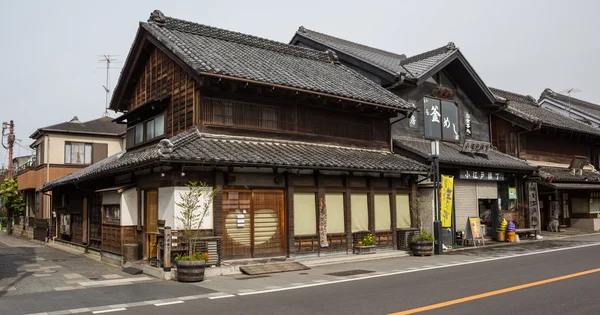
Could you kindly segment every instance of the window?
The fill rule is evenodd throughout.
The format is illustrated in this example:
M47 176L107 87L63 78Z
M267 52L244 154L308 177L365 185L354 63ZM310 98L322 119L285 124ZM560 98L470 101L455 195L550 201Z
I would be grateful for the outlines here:
M369 229L368 206L368 195L360 193L352 193L351 196L351 232L354 233L355 232L366 231Z
M37 166L42 165L44 162L43 147L44 149L43 142L36 146L36 158L35 156Z
M65 164L92 164L92 144L86 143L81 143L67 142L65 145Z
M456 103L430 98L424 98L425 132L425 138L438 139L449 141L456 141L460 140L459 132L458 109Z
M108 224L120 224L120 205L104 205L104 218L103 223Z
M164 114L162 114L151 119L146 122L146 141L151 140L157 137L163 136L164 134Z
M274 130L278 129L278 112L277 108L271 107L261 107L260 112L261 110L260 116L261 114L260 121L260 128L263 129L269 129Z
M391 215L390 198L389 194L374 194L374 201L375 229L377 231L386 231L386 232L391 230Z
M335 233L340 234L345 232L344 201L344 197L343 193L325 193L326 212L327 218L326 231L329 235Z
M299 236L316 235L316 197L314 193L294 193L293 199L294 205L294 235Z
M142 123L135 125L135 145L142 143L144 140L144 124Z

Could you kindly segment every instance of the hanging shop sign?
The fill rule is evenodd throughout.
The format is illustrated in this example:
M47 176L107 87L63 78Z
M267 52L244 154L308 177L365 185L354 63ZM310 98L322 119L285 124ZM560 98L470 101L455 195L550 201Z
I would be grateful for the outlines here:
M508 190L508 194L509 198L507 199L512 200L517 200L517 188L515 187L509 187Z
M471 140L465 140L465 141L461 149L461 152L466 153L472 153L487 154L488 152L491 148L491 143L487 142Z
M450 176L442 175L442 188L440 193L441 195L440 199L441 201L441 219L442 227L447 228L451 228L452 226L453 196L453 189L454 191L453 183L454 177Z
M460 170L459 175L459 179L481 180L494 181L505 181L504 173L500 172L494 172L478 170L474 170Z

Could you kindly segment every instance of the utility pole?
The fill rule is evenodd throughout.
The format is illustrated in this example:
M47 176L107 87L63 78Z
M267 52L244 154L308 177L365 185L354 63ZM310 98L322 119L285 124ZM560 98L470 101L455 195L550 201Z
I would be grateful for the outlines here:
M14 129L14 124L13 120L10 120L10 123L5 123L7 122L2 123L2 146L8 150L8 176L7 174L8 179L13 179L13 148L15 140ZM8 216L7 225L7 234L12 234L12 212L7 207L7 218ZM10 130L9 131L7 137L7 145L4 144L4 138L6 129Z

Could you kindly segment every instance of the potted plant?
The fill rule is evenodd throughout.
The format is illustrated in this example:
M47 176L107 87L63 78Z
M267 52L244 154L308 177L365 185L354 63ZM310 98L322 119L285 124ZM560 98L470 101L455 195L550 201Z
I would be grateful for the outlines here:
M213 199L219 190L218 187L214 189L203 182L190 181L186 186L189 190L180 194L181 200L175 204L181 208L181 215L177 218L182 224L182 240L187 245L186 253L177 255L174 259L177 270L177 280L181 282L197 282L203 280L206 261L210 258L208 253L200 251L196 242L200 239L201 227L205 217L209 214Z
M414 256L431 256L433 253L434 239L432 235L426 231L422 230L419 235L412 236L412 242L411 246L412 250Z
M374 236L370 233L366 235L365 235L362 240L358 242L357 246L355 248L355 253L360 255L367 254L371 254L376 252L376 247L374 244Z

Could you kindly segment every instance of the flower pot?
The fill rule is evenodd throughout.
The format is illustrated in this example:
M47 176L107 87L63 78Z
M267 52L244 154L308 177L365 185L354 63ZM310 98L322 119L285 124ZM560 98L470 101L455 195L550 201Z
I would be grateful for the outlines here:
M508 242L514 242L515 240L515 232L506 232L506 236L508 240Z
M190 261L179 260L175 262L177 269L177 280L180 282L196 282L203 281L204 277L204 274L206 263L204 260Z
M355 254L361 255L368 254L374 254L376 251L376 247L375 245L371 245L369 246L355 246Z
M431 256L433 253L433 242L429 241L418 241L412 243L412 252L414 256Z
M506 232L504 231L497 231L496 236L496 240L499 242L504 242L505 240Z

